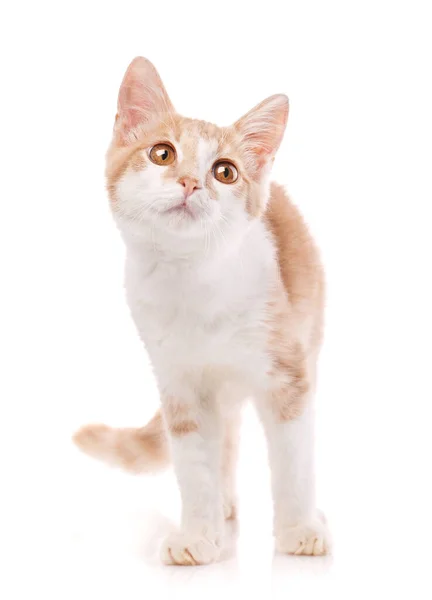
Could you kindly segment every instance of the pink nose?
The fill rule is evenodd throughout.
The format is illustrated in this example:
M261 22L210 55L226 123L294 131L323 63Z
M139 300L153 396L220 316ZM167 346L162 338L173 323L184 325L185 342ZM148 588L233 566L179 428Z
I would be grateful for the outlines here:
M192 195L193 192L197 189L199 189L198 182L196 179L190 177L184 176L186 177L181 177L178 181L184 188L184 195L185 199Z

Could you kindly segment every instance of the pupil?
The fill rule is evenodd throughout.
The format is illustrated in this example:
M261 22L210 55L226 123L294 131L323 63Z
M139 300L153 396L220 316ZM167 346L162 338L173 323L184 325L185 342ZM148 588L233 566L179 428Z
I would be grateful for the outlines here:
M163 151L161 156L162 160L166 160L168 156L168 152L169 151L165 150Z
M225 178L228 178L229 176L229 169L226 167L225 166L224 172L224 174L223 172Z

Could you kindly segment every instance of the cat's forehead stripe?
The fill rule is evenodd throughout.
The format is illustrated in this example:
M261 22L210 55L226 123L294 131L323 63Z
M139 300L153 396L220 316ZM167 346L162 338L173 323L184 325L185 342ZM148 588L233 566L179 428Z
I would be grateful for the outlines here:
M204 178L207 172L211 167L217 153L219 142L217 134L217 127L207 123L198 121L189 121L184 128L179 139L180 150L179 157L183 164L184 169L194 174L200 180Z
M207 172L211 167L214 160L216 156L218 145L218 141L215 139L207 139L200 137L198 141L197 152L197 159L199 172L201 177L204 177Z

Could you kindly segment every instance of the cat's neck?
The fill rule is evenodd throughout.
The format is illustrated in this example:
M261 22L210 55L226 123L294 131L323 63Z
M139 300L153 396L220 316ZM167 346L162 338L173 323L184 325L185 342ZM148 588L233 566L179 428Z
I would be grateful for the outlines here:
M143 228L141 232L121 231L130 258L140 262L156 262L188 269L203 266L228 264L238 256L247 250L254 238L261 238L263 234L261 222L251 222L250 226L242 232L234 232L227 229L210 232L205 236L196 237L178 236L171 232L149 227Z
M222 246L222 241L210 241L207 249L203 239L196 247L189 239L189 246L180 248L165 247L158 238L152 239L126 237L127 255L127 271L134 281L140 280L149 282L150 287L147 293L157 297L159 302L167 300L171 293L167 290L172 290L172 296L175 300L179 286L183 289L190 289L194 295L203 286L213 290L212 295L224 297L223 302L228 302L229 297L245 294L251 296L261 289L268 287L268 282L276 279L278 270L274 247L262 221L254 221L241 237L234 240L229 238ZM162 299L158 295L157 290L163 290Z

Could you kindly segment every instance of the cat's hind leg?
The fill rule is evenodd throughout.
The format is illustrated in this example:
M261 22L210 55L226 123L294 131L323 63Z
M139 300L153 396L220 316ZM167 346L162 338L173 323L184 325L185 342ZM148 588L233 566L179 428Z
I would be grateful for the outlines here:
M280 552L301 555L324 555L330 551L330 534L326 523L321 512L317 510L315 503L314 450L314 413L312 401L313 385L308 381L307 369L303 368L300 362L296 365L294 360L285 374L277 373L274 379L272 388L257 401L257 406L266 433L272 478L272 487L274 507L274 533L276 540L276 547Z

